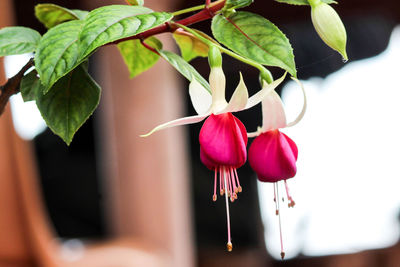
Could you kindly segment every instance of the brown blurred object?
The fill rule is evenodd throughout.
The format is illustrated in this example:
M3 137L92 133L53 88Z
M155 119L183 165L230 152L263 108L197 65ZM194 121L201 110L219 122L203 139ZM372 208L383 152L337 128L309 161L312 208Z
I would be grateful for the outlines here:
M0 267L23 267L27 266L60 267L74 266L89 267L180 266L184 267L192 265L192 248L187 187L186 165L183 146L170 145L180 141L183 133L177 132L158 136L153 141L136 138L138 134L129 131L136 122L108 126L116 129L117 134L121 135L120 131L126 135L118 137L122 145L117 155L106 150L110 148L106 144L104 154L115 156L110 158L111 166L120 165L124 157L127 164L116 173L108 172L113 177L111 189L121 182L125 185L118 190L118 194L111 194L111 210L115 211L110 218L110 224L115 224L115 234L117 239L91 245L85 244L80 241L62 242L57 237L45 210L38 185L36 168L31 144L20 139L14 131L9 106L0 120ZM176 80L169 70L164 70L166 64L160 64L152 73L135 81L135 85L146 89L146 85L154 82L153 76L158 72L162 72L158 83L168 84L176 93ZM0 5L0 28L12 24L11 0L1 0ZM164 110L150 120L148 116L143 116L148 123L163 121L164 115L179 116L179 105L171 105L164 105ZM129 106L140 106L147 101L149 108L154 106L149 90L142 90L142 95L128 99ZM121 115L122 120L139 117L135 110ZM171 103L176 103L178 94L165 94ZM0 65L0 82L5 83L3 64ZM122 99L130 97L124 94L124 85L118 84ZM139 164L132 167L131 162L138 160ZM119 69L124 67L122 62L118 62ZM107 110L113 115L119 111ZM137 105L131 105L136 98ZM129 87L129 83L125 83L125 88ZM129 145L133 141L135 148ZM118 199L122 197L131 199ZM119 121L119 117L114 118Z

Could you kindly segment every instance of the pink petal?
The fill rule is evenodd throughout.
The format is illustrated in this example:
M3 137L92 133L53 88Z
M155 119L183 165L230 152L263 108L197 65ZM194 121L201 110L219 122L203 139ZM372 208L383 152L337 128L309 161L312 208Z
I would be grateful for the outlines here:
M239 119L238 119L230 113L225 113L217 115L211 114L206 120L203 125L200 132L199 139L201 150L201 160L208 168L213 169L218 166L230 166L238 168L245 163L247 156L246 148L247 142L247 134L244 126Z
M296 162L298 154L298 150L296 145L289 137L277 130L271 130L273 131L264 132L255 139L251 145L249 151L249 161L250 165L257 174L259 179L264 182L276 182L281 180L285 180L294 176L297 170L296 166Z

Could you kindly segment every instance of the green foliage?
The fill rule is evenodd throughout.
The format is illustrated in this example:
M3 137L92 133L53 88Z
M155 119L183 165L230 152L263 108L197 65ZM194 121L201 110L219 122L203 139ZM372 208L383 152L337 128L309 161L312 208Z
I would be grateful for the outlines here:
M21 86L21 91L24 101L36 100L37 106L43 118L48 126L55 134L59 136L69 145L75 133L91 115L97 107L100 100L100 88L95 81L91 78L87 72L85 62L67 75L63 77L53 85L53 88L47 94L43 94L43 89L38 77L36 71L32 71L23 78Z
M155 27L172 19L172 15L165 12L154 12L150 9L139 6L113 5L99 8L91 11L87 17L80 33L79 56L80 60L84 59L97 48L103 45L117 40L136 35L140 33Z
M182 57L188 62L197 57L207 57L208 53L208 45L195 36L193 34L181 31L175 31L173 35L174 38L180 49ZM201 31L195 30L197 33L206 38L210 40L214 41L213 39Z
M71 20L84 19L89 12L80 10L72 10L53 4L39 4L35 6L35 15L40 22L45 25L46 28L51 28L61 23L66 22Z
M100 46L125 38L133 36L157 26L171 19L173 15L163 12L153 12L147 8L136 6L115 5L98 8L92 11L89 14L84 20L76 20L63 23L52 28L44 35L38 46L37 53L35 59L35 65L46 92L50 89L55 82L84 61Z
M283 3L295 5L309 5L309 4L308 0L274 0L281 3ZM326 3L329 4L337 4L337 2L333 0L321 0L321 1Z
M296 76L296 69L294 59L293 50L286 36L271 22L259 15L248 12L234 12L229 16L218 15L213 18L212 25L212 31L214 36L218 41L242 56L264 65L281 67L286 70L294 76Z
M141 44L140 40L128 40L118 44L118 48L128 68L130 73L130 77L132 78L152 67L159 59L159 55L151 51L145 47ZM162 50L162 44L156 37L151 37L147 39L146 38L145 43L150 46L156 50Z
M235 9L244 7L248 6L253 3L254 0L227 0L224 9L226 10Z
M185 77L190 81L192 81L192 79L196 79L204 88L210 92L211 92L210 87L207 81L188 63L181 57L174 53L167 51L159 51L160 55L165 59L178 71Z
M17 26L13 27L8 27L0 29L0 57L8 55L13 55L26 53L35 51L41 36L38 32L32 29L24 27Z
M41 81L44 86L44 94L48 91L56 81L74 68L79 64L78 59L78 53L79 47L78 40L80 31L85 21L80 20L75 20L60 24L50 29L42 38L38 46L35 58L35 66L40 76Z
M26 102L36 100L36 95L41 94L42 94L41 88L42 86L41 84L38 76L36 70L33 70L24 76L21 81L20 87L20 91L24 102Z
M140 5L138 6L143 6L144 4L144 0L124 0L130 5L135 6Z

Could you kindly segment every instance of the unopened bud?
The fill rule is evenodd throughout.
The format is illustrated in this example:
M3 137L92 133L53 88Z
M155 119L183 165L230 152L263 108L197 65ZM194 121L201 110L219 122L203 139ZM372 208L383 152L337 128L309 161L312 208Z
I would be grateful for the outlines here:
M312 22L316 31L322 40L329 46L340 53L345 61L348 59L346 51L346 45L347 37L345 28L339 16L333 8L329 5L319 0L308 0L311 6L312 10L311 12Z
M264 82L264 81L268 83L269 84L273 82L273 77L270 71L265 68L264 67L261 71L260 69L260 78L259 76L261 86L263 86Z
M221 67L222 65L222 58L220 50L216 46L212 45L210 45L209 49L208 58L209 64L211 68L216 67Z

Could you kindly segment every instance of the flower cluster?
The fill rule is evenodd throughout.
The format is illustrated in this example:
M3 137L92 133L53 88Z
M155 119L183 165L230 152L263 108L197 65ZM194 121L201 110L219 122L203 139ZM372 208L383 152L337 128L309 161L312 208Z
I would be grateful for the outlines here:
M256 137L249 149L249 161L251 166L257 174L260 181L275 183L284 179L287 188L286 180L296 175L297 145L278 129L296 124L303 116L305 109L305 104L300 115L294 122L287 124L281 100L274 89L284 80L285 75L270 83L264 82L261 90L249 98L246 86L241 75L239 83L228 103L225 98L225 78L222 68L221 54L217 48L210 47L209 60L211 68L209 79L211 95L193 78L189 86L189 92L192 103L198 115L186 117L171 121L158 126L144 136L148 136L156 131L175 126L199 122L206 119L199 133L200 153L200 158L203 164L214 173L214 189L212 197L213 201L217 201L217 192L225 197L227 217L227 230L228 234L227 247L228 251L232 251L229 210L229 200L234 203L242 189L236 169L240 167L247 161L247 149L248 137ZM263 125L256 133L247 133L246 129L242 122L231 113L251 108L262 101L263 117ZM294 206L294 202L287 189L287 195L290 207Z

